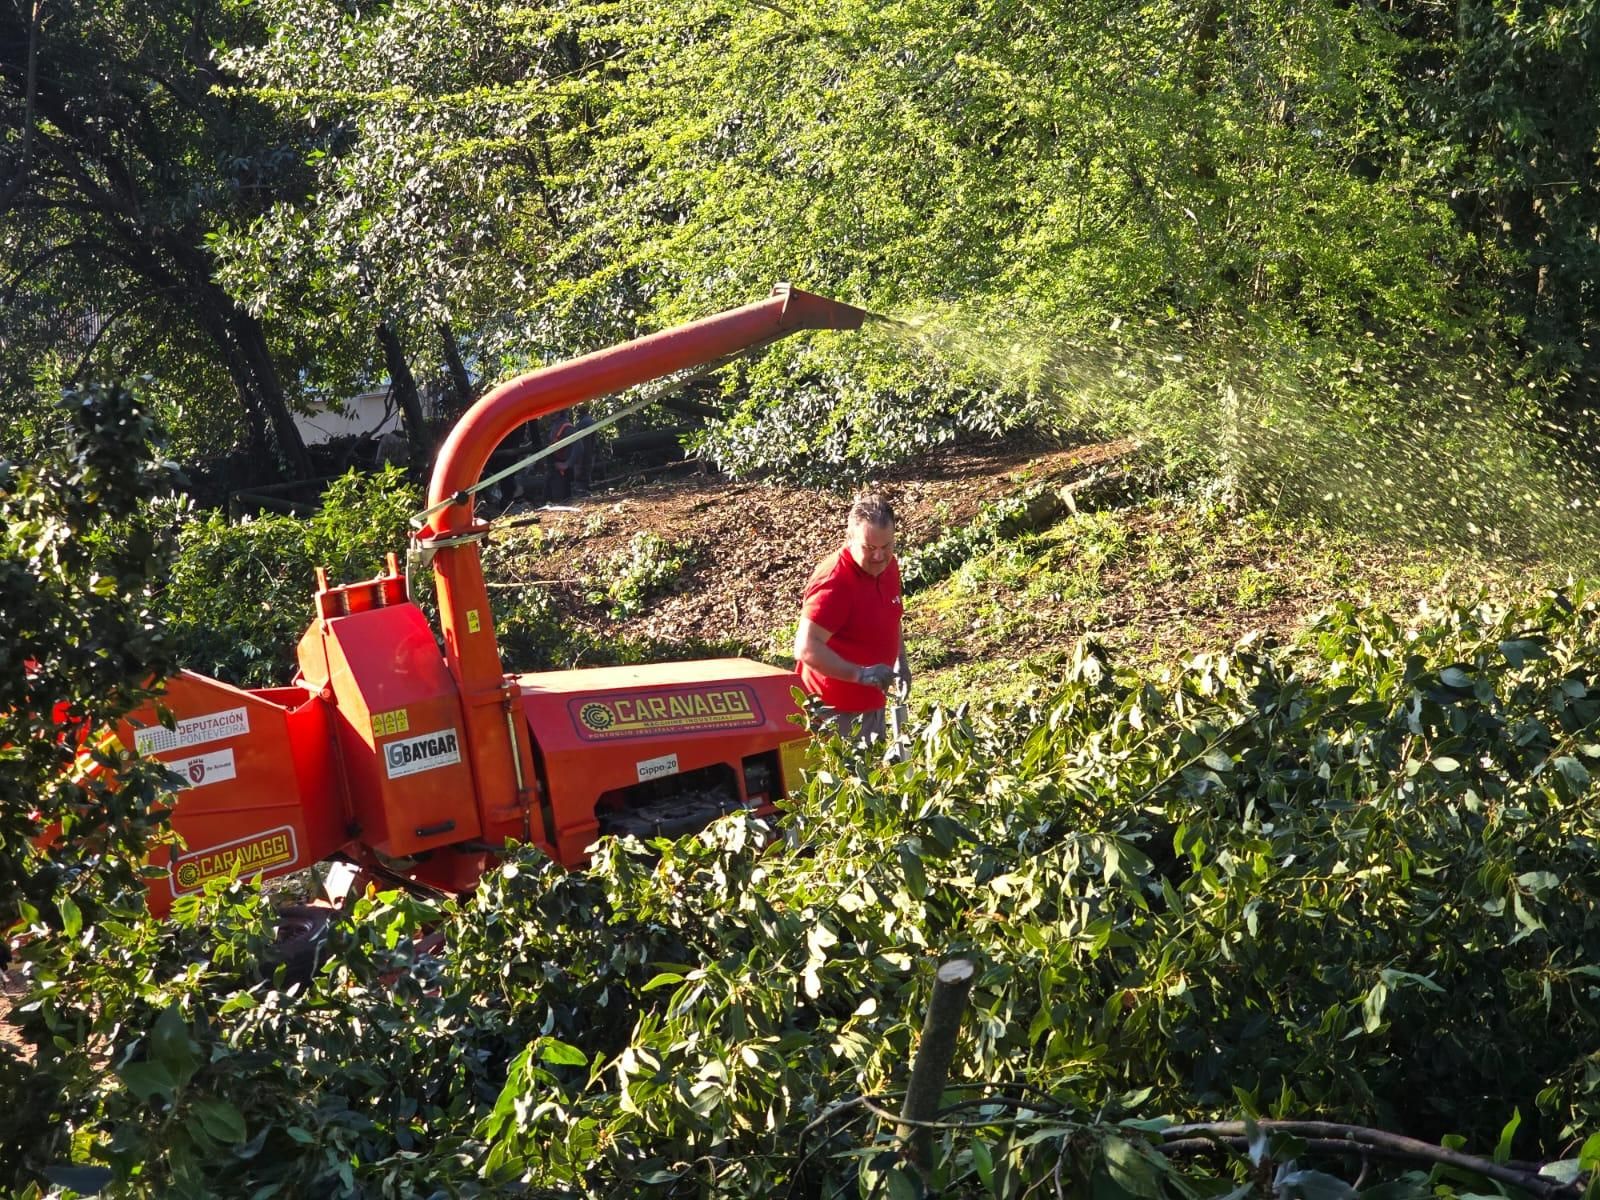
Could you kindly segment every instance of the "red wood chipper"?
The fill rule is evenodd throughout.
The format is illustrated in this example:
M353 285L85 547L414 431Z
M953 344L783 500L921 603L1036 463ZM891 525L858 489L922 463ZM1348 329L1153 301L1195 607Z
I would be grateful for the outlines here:
M805 731L793 723L792 673L743 658L508 675L502 665L478 550L489 526L475 517L472 491L493 451L512 431L543 414L756 348L801 329L859 329L868 313L780 284L766 300L526 374L489 392L468 411L443 444L429 485L429 521L414 538L413 552L432 562L443 635L436 638L391 553L386 572L369 581L331 586L319 571L312 623L298 644L298 674L289 686L248 691L186 671L167 682L161 701L171 720L162 722L153 703L131 715L123 738L185 779L171 818L185 848L157 851L165 874L151 882L151 908L157 913L218 877L285 874L334 857L425 888L466 891L509 840L535 844L563 865L580 865L595 839L605 833L680 834L740 807L764 812L794 784Z

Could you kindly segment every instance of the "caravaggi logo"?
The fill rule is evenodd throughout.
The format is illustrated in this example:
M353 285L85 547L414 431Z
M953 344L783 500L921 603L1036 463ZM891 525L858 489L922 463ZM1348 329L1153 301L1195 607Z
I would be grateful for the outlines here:
M741 686L652 691L605 698L573 701L570 707L578 733L589 740L695 730L748 727L763 724L764 718L752 689Z
M297 852L293 827L283 826L236 842L219 845L181 856L170 865L169 872L174 892L195 891L211 879L230 877L236 868L242 877L297 861Z

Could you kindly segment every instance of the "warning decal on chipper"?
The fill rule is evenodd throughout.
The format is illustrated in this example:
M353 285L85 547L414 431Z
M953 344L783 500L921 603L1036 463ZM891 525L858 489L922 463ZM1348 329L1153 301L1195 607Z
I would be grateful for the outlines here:
M159 725L137 729L135 733L136 748L141 755L149 755L238 736L249 732L248 710L242 707L178 720L172 730Z
M388 778L392 779L424 772L460 762L457 731L452 728L384 744L383 750Z
M240 840L185 854L173 861L169 870L173 891L178 893L196 890L212 879L230 877L236 867L241 878L279 866L295 862L298 857L293 827L283 826Z
M578 734L586 740L603 740L705 730L749 728L762 725L765 721L753 690L742 685L665 689L602 698L569 700L569 710Z
M409 715L407 709L402 708L385 712L372 714L371 724L374 737L386 736L409 731Z

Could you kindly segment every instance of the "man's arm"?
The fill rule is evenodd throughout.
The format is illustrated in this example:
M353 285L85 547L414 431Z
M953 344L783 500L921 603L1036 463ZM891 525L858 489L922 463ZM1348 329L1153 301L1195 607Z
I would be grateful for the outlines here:
M797 661L830 678L853 683L860 683L861 667L840 655L827 644L834 633L801 616L797 630L794 645L794 655Z

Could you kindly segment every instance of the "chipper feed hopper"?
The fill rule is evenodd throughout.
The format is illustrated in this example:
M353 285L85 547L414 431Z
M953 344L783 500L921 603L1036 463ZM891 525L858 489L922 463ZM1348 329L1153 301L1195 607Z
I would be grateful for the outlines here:
M442 628L438 637L411 597L392 553L385 573L372 580L334 586L319 572L312 622L298 645L298 675L285 687L246 691L187 671L168 681L161 702L172 719L164 724L153 704L131 715L124 739L185 779L172 816L185 847L156 861L167 871L150 885L154 911L228 873L278 875L338 856L393 878L445 891L467 890L509 840L536 844L561 864L580 865L597 836L610 832L648 835L686 833L739 806L764 811L793 785L800 748L790 672L739 658L514 675L502 666L478 550L489 526L475 517L471 491L497 445L521 425L546 413L750 350L802 329L858 329L866 312L780 285L760 302L529 373L488 392L458 423L440 450L428 491L429 521L414 541L435 574Z

